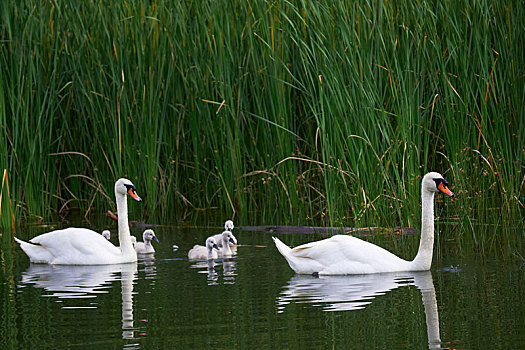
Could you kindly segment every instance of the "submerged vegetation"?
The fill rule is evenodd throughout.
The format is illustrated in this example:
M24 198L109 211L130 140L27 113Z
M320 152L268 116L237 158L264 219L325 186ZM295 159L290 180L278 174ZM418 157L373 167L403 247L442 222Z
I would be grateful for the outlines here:
M430 169L443 173L458 197L439 204L438 215L457 221L462 233L479 244L514 241L480 225L487 220L507 225L522 221L524 200L525 88L525 9L519 1L374 1L321 3L300 1L98 1L64 2L23 0L5 3L0 10L0 168L7 171L16 220L33 220L79 207L83 213L112 209L114 179L125 175L135 182L145 200L145 215L167 216L178 210L220 207L246 222L255 211L263 222L279 221L294 224L419 226L420 178ZM9 227L11 219L4 199L1 215L2 224Z

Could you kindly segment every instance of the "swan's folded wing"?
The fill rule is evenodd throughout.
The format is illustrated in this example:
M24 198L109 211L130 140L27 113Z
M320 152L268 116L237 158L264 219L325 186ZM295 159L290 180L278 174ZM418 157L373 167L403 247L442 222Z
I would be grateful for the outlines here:
M91 256L102 254L120 254L122 251L107 240L102 236L96 232L89 230L85 230L89 232L75 232L76 237L72 236L70 242L72 248L80 254L88 256L93 255Z
M334 236L330 238L318 241L307 243L296 247L290 250L288 254L289 262L293 264L296 272L307 273L317 272L328 266L334 265L346 260L344 252L341 248L341 243L337 236Z
M352 236L340 235L336 235L330 238L305 244L292 249L291 254L294 258L304 260L313 260L323 266L326 270L333 274L345 274L360 273L381 272L384 270L388 270L389 266L401 264L406 262L385 249L371 243Z
M332 260L347 259L348 255L352 255L353 245L359 245L363 241L351 236L336 235L326 239L307 243L296 247L291 250L291 254L295 257L319 260L327 259Z
M39 244L44 247L55 257L68 257L75 258L79 256L100 256L106 253L117 254L121 251L97 232L83 228L66 228L68 229L58 230L37 236L29 242Z

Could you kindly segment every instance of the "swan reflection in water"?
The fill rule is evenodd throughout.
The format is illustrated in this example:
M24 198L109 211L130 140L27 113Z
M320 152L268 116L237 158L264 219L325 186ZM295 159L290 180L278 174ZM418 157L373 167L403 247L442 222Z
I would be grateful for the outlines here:
M204 261L199 261L190 266L192 268L199 269L198 273L207 274L208 285L219 285L219 279L220 275L216 268L222 266L223 284L234 284L236 275L236 263L234 259L230 258L225 258L216 261L211 259Z
M133 314L133 284L137 277L137 263L128 263L126 264L102 265L84 265L80 266L72 265L64 265L30 264L29 268L22 274L22 278L18 287L21 288L31 285L37 288L41 288L48 292L47 297L55 297L61 299L72 299L95 298L100 294L108 293L114 281L121 281L122 305L122 321L123 339L134 339ZM62 309L97 308L95 303L91 303L92 306L64 306Z
M402 286L415 285L421 292L425 312L429 349L440 349L442 344L440 338L439 319L435 289L430 271L424 272L411 272L380 274L314 277L309 275L296 275L291 278L277 299L277 307L278 313L284 312L286 306L292 302L301 303L307 303L322 307L324 311L344 311L364 309L368 304L372 303L374 298Z
M139 271L144 272L144 279L149 280L156 280L157 276L155 255L153 254L138 254L138 265Z

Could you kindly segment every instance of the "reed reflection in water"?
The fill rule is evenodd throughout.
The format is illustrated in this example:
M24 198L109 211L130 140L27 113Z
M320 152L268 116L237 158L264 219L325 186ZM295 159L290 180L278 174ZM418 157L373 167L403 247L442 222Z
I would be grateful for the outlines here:
M347 276L327 276L315 277L307 275L294 275L283 288L282 292L277 298L277 307L278 313L284 313L287 305L293 302L298 303L306 303L321 307L325 311L350 311L363 309L377 297L403 286L414 285L420 290L425 313L429 349L442 349L439 326L439 319L435 289L430 271L424 272L412 272L385 274L351 275Z

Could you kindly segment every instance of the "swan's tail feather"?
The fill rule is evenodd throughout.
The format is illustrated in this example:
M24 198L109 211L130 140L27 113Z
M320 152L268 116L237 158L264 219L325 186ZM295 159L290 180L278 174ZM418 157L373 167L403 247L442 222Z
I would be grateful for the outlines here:
M15 241L19 243L20 247L26 254L29 258L32 263L50 263L53 258L52 254L46 249L39 244L35 244L30 242L26 242L18 238L14 237Z
M312 247L308 246L304 247L303 246L297 247L292 249L285 244L276 237L272 237L276 246L278 250L288 263L291 269L300 274L311 274L316 272L319 274L323 266L307 255L302 257L300 254L295 254L299 251L303 251Z
M276 237L272 237L277 248L281 254L285 257L287 256L287 252L288 254L291 250L291 248L289 247Z
M278 250L281 254L286 260L291 268L296 272L298 272L296 265L295 260L292 253L292 248L288 247L286 244L281 241L276 237L272 237L276 246Z

